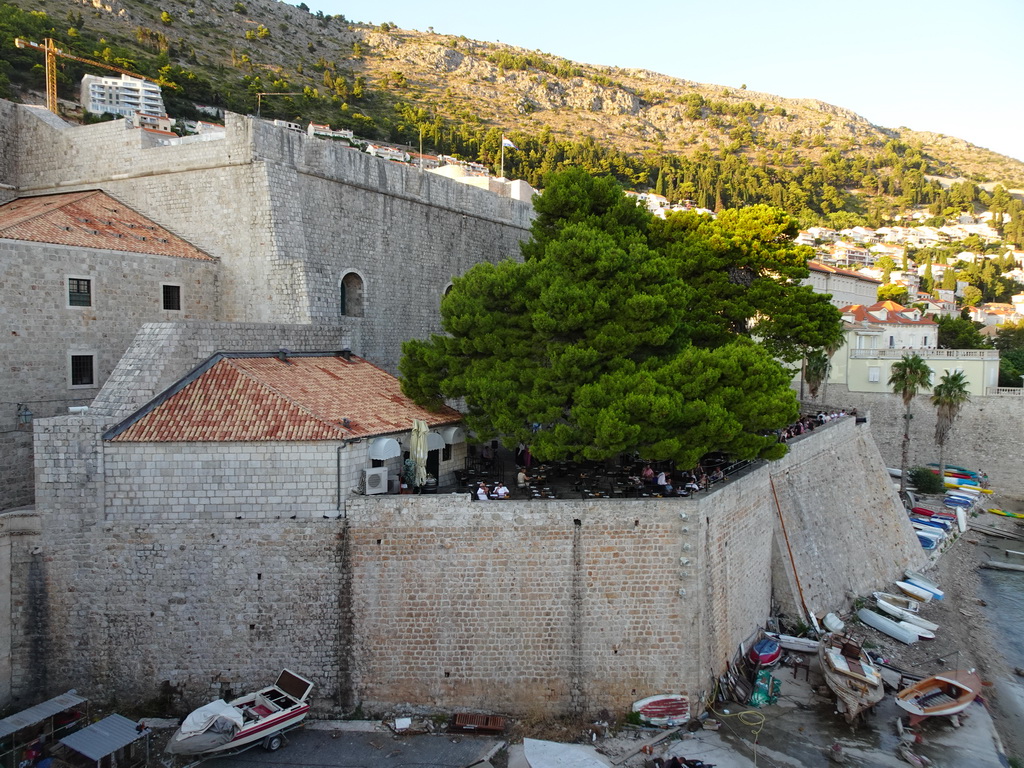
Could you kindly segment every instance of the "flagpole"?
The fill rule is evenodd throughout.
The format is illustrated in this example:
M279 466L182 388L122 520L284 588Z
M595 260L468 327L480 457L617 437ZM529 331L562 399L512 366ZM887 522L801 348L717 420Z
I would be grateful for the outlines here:
M501 168L500 177L504 179L504 159L505 137L502 133L501 142L501 163L500 170Z

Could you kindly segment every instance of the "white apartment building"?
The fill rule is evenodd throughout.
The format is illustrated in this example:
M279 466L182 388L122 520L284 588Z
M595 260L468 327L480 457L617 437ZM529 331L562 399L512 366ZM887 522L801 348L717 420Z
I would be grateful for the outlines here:
M155 115L162 115L166 113L159 84L122 74L118 77L104 77L86 74L81 81L80 101L83 109L95 114L110 113L123 116L130 116L137 112Z

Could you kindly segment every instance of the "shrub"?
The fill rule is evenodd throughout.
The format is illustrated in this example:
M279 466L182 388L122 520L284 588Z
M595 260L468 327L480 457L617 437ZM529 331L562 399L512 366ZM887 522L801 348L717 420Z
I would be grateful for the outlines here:
M926 467L914 467L909 470L909 475L908 479L911 485L915 486L919 493L930 494L938 494L943 493L945 489L942 479L930 469Z

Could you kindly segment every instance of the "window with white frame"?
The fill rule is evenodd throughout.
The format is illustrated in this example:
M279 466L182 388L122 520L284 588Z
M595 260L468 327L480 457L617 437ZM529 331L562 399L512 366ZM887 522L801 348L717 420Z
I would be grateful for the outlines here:
M868 381L872 383L876 383L880 381L880 366L868 366Z

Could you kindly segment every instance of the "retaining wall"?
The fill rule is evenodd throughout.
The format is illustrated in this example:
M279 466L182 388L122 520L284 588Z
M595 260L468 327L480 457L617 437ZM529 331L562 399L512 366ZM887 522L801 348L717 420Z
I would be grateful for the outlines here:
M689 499L470 502L466 495L357 497L346 502L342 517L294 519L289 504L257 521L149 514L144 506L114 509L98 441L103 419L89 415L48 420L36 426L43 553L14 578L13 689L24 694L26 681L133 699L155 697L161 688L178 692L182 708L271 679L284 665L310 675L317 682L316 711L323 716L342 714L359 702L370 712L399 706L552 715L624 708L637 697L678 690L699 701L739 644L765 623L772 596L799 612L802 606L786 567L800 574L805 603L817 613L842 608L850 596L886 586L899 569L919 563L920 551L892 493L884 493L884 469L866 428L847 418L793 442L790 455ZM779 565L777 496L794 560Z

